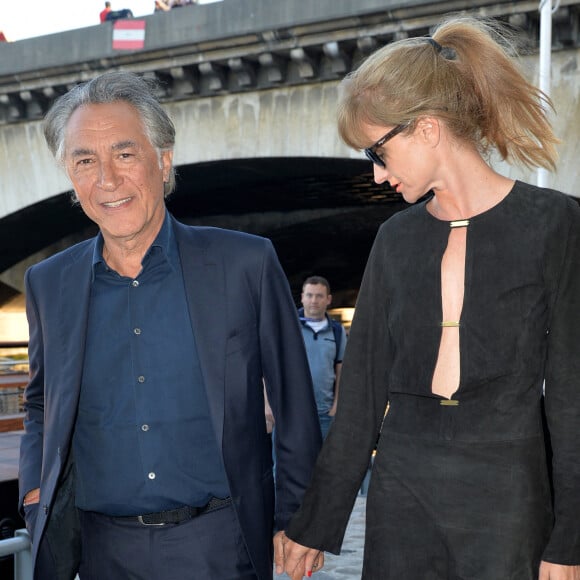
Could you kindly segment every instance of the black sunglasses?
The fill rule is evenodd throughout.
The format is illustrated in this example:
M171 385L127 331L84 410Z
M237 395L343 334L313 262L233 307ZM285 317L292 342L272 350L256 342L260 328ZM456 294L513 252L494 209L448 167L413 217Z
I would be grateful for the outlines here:
M411 121L406 122L396 126L370 147L364 149L364 152L367 158L373 163L382 168L386 168L386 165L376 152L376 150L400 133L410 125Z

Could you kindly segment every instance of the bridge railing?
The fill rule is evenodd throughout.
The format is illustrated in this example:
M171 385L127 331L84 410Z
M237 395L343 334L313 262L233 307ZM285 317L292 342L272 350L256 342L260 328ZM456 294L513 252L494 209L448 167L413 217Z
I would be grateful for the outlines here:
M22 430L24 388L28 381L29 363L26 348L27 342L0 342L0 432Z
M507 20L535 45L539 23L538 3L527 0L409 0L318 0L314 2L272 2L268 0L239 0L235 2L215 2L192 9L183 9L145 16L146 34L143 48L129 52L113 49L113 25L108 23L10 43L2 43L0 63L0 125L40 120L52 102L72 85L97 75L107 68L125 68L162 80L161 101L171 101L273 88L280 86L340 79L376 48L395 39L429 34L430 28L451 10L455 12L468 11L476 15ZM579 0L560 0L553 18L554 25L552 43L554 49L580 44L579 25L580 21Z
M0 557L14 555L14 580L32 580L33 574L31 551L31 544L29 535L26 529L15 530L15 536L11 538L5 539L0 541Z
M24 416L23 409L24 389L28 380L28 375L21 372L17 373L11 372L5 375L2 371L2 367L0 367L0 432L15 431L21 430L24 427L22 421Z

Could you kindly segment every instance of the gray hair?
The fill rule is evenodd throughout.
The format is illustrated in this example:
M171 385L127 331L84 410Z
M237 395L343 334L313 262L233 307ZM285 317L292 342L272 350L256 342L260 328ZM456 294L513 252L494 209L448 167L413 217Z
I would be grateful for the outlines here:
M48 147L58 163L64 164L65 146L65 132L68 121L77 108L84 105L95 104L106 104L122 101L127 103L136 109L142 120L145 132L151 144L157 151L160 164L161 164L161 152L173 149L175 142L175 126L155 96L156 83L145 79L133 73L122 71L115 71L105 73L91 80L76 86L56 100L44 119L44 134ZM168 180L164 187L164 193L167 197L175 188L175 171L172 166Z

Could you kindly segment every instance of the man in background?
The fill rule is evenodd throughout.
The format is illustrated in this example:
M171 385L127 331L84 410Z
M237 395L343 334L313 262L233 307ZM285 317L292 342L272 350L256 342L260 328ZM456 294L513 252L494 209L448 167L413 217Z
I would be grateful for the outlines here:
M332 301L329 282L322 276L311 276L304 281L301 296L302 308L298 311L312 379L320 426L324 440L331 425L337 409L340 375L346 342L346 333L343 326L328 315L327 310Z

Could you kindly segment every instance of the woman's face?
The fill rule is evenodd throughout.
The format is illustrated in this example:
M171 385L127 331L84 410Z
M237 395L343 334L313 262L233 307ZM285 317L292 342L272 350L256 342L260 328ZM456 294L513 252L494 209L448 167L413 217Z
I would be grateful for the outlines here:
M377 184L388 182L392 188L402 195L406 202L414 203L430 190L436 178L438 167L436 149L433 145L433 140L426 137L425 130L425 121L420 119L411 128L400 133L388 141L375 151L385 164L384 168L373 163L374 179ZM363 129L370 145L377 142L393 127L364 124Z

